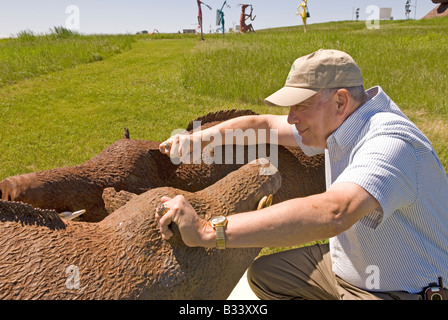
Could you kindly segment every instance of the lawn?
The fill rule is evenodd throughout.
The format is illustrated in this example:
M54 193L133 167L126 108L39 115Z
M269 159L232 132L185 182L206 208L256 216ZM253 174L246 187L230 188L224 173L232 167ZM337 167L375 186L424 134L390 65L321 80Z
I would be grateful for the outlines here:
M135 42L135 38L130 35L98 35L84 36L77 33L61 27L54 27L48 34L42 35L37 35L30 31L25 30L18 33L16 38L0 40L0 87L5 85L12 84L24 79L35 77L40 75L73 67L80 64L102 60L131 48L131 43Z
M224 39L219 35L206 35L207 42L199 41L199 36L167 35L108 35L86 36L68 33L58 28L48 35L37 36L29 32L22 32L17 39L0 40L0 180L13 175L79 164L89 159L122 136L124 127L129 127L131 138L162 141L176 129L183 128L192 120L211 111L226 109L251 109L260 113L286 113L287 109L266 107L263 103L264 98L283 85L292 63L296 58L321 48L331 48L346 51L354 57L362 69L366 87L381 85L385 91L422 130L432 141L444 167L448 169L448 149L446 145L448 106L445 95L448 85L448 60L444 51L448 46L446 34L448 18L427 20L382 22L380 30L368 30L363 22L339 22L310 25L306 34L298 27L261 30L254 34L228 34Z

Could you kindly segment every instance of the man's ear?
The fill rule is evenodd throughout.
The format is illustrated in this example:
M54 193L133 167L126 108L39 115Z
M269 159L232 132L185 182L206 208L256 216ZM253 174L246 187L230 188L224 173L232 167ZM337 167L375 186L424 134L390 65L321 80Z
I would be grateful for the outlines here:
M337 110L338 114L342 115L346 113L349 103L350 99L350 95L347 89L340 89L336 92L336 96Z

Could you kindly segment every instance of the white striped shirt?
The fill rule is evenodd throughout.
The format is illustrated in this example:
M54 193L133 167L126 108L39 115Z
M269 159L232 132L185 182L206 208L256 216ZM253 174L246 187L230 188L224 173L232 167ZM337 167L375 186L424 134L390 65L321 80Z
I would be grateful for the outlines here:
M327 149L325 149L327 189L334 183L343 182L351 182L361 186L378 200L381 206L380 211L375 211L365 216L346 231L330 239L330 249L334 273L352 285L371 291L404 291L416 293L442 276L446 287L448 281L448 178L431 144L421 131L411 122L378 86L366 91L370 99L353 113L327 140Z

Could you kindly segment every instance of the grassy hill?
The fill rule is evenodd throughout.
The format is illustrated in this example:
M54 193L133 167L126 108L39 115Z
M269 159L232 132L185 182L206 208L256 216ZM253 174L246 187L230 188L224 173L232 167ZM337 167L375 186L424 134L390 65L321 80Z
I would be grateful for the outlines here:
M248 35L230 34L223 39L220 35L206 35L207 41L201 42L197 36L170 35L85 36L65 33L55 29L53 36L38 36L25 32L16 39L0 40L0 180L12 175L83 163L122 136L123 128L128 126L132 138L161 141L169 136L173 130L186 127L189 121L208 112L223 109L248 108L261 113L286 113L288 109L270 108L263 105L263 99L283 85L291 64L296 58L321 48L331 48L345 51L352 55L361 67L367 88L378 84L425 133L431 139L445 167L448 168L448 149L445 143L447 128L448 107L446 98L448 61L443 51L448 45L445 31L448 26L448 18L430 20L382 22L379 30L368 30L363 22L339 22L311 25L305 35L300 27L263 30Z

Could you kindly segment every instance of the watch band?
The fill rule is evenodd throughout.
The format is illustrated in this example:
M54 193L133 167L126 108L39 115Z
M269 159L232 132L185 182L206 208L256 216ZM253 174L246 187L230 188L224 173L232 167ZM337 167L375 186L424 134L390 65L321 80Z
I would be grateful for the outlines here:
M227 218L224 216L215 216L209 219L210 226L211 225L215 231L216 237L216 248L219 249L225 249L226 247L225 231L225 227L227 223Z
M216 236L216 248L219 249L225 249L226 247L225 235L224 226L222 225L220 226L215 226Z

